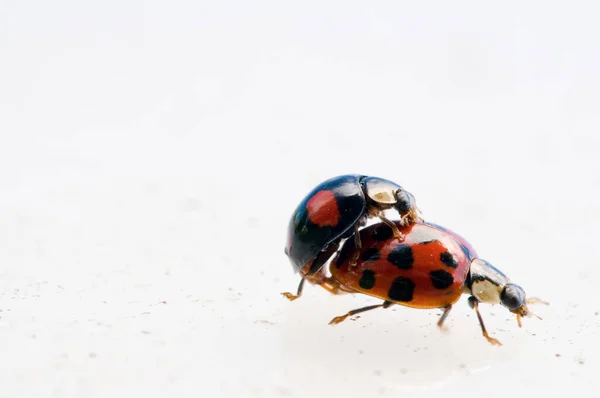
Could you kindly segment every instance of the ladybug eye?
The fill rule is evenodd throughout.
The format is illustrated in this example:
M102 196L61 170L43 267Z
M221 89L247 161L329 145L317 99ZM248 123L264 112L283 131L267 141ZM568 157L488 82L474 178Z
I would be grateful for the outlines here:
M512 283L508 283L504 288L501 293L500 298L501 304L506 307L510 310L516 310L522 307L526 306L526 295L524 291L521 287L517 285Z

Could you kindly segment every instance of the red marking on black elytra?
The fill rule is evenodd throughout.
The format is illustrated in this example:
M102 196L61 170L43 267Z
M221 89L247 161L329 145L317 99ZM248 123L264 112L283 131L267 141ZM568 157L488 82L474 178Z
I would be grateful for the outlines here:
M338 224L340 217L340 210L339 212L337 201L333 192L328 190L321 190L313 195L307 202L306 206L309 218L312 223L320 227L329 226L334 227Z

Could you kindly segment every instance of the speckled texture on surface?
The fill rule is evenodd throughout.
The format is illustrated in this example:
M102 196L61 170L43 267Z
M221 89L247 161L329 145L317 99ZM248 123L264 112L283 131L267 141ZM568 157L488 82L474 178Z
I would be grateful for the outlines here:
M57 397L399 397L535 397L595 397L600 386L598 267L600 80L598 5L504 3L498 7L462 2L415 5L320 2L283 3L207 2L61 2L1 2L0 7L0 398ZM302 298L290 303L278 293L296 289L298 280L283 253L288 219L299 200L319 181L344 173L362 173L392 179L413 192L426 219L455 230L471 242L482 257L499 267L528 292L552 303L532 308L545 320L526 319L521 330L505 309L480 306L490 332L505 345L493 348L480 335L477 319L463 298L452 312L444 334L434 326L440 311L421 311L398 307L373 311L335 326L326 324L335 316L378 301L362 296L335 297L308 285Z

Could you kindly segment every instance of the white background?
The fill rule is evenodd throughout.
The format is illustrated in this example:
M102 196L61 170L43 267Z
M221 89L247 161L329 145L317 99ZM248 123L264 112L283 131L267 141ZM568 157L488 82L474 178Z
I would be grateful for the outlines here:
M449 2L312 2L155 1L1 1L0 8L0 397L374 397L423 396L427 397L594 396L600 387L599 217L600 149L600 8L593 2ZM440 312L397 308L366 313L360 319L329 327L331 317L379 301L365 296L332 297L318 287L307 286L303 299L290 303L278 294L296 288L298 279L283 252L288 219L301 198L323 179L348 172L375 175L399 182L415 195L426 219L456 230L471 242L482 257L497 265L530 294L549 300L551 305L532 308L545 320L526 319L521 330L505 308L481 306L490 333L505 344L494 348L481 337L476 319L463 298L452 311L445 334L434 326Z

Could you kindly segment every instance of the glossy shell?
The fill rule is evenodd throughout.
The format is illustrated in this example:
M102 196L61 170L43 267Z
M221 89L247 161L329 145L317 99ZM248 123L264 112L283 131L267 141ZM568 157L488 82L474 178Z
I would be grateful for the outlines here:
M331 275L345 286L359 292L410 307L421 308L441 308L458 301L463 291L473 253L469 248L468 243L459 241L453 233L434 225L419 222L406 227L396 224L405 236L405 240L401 243L394 237L390 228L384 224L375 224L360 231L362 246L359 260L355 267L349 267L349 260L355 249L354 240L347 240L339 253L330 266Z
M303 199L294 212L288 225L288 237L285 252L288 256L295 270L299 271L310 262L324 249L331 244L335 244L348 233L352 234L352 227L358 222L365 212L366 200L360 183L362 176L358 175L345 175L332 178L318 185Z
M456 239L461 246L466 256L471 260L478 258L478 254L472 246L467 240L457 233L439 225L430 222L424 223L442 231L450 235Z

